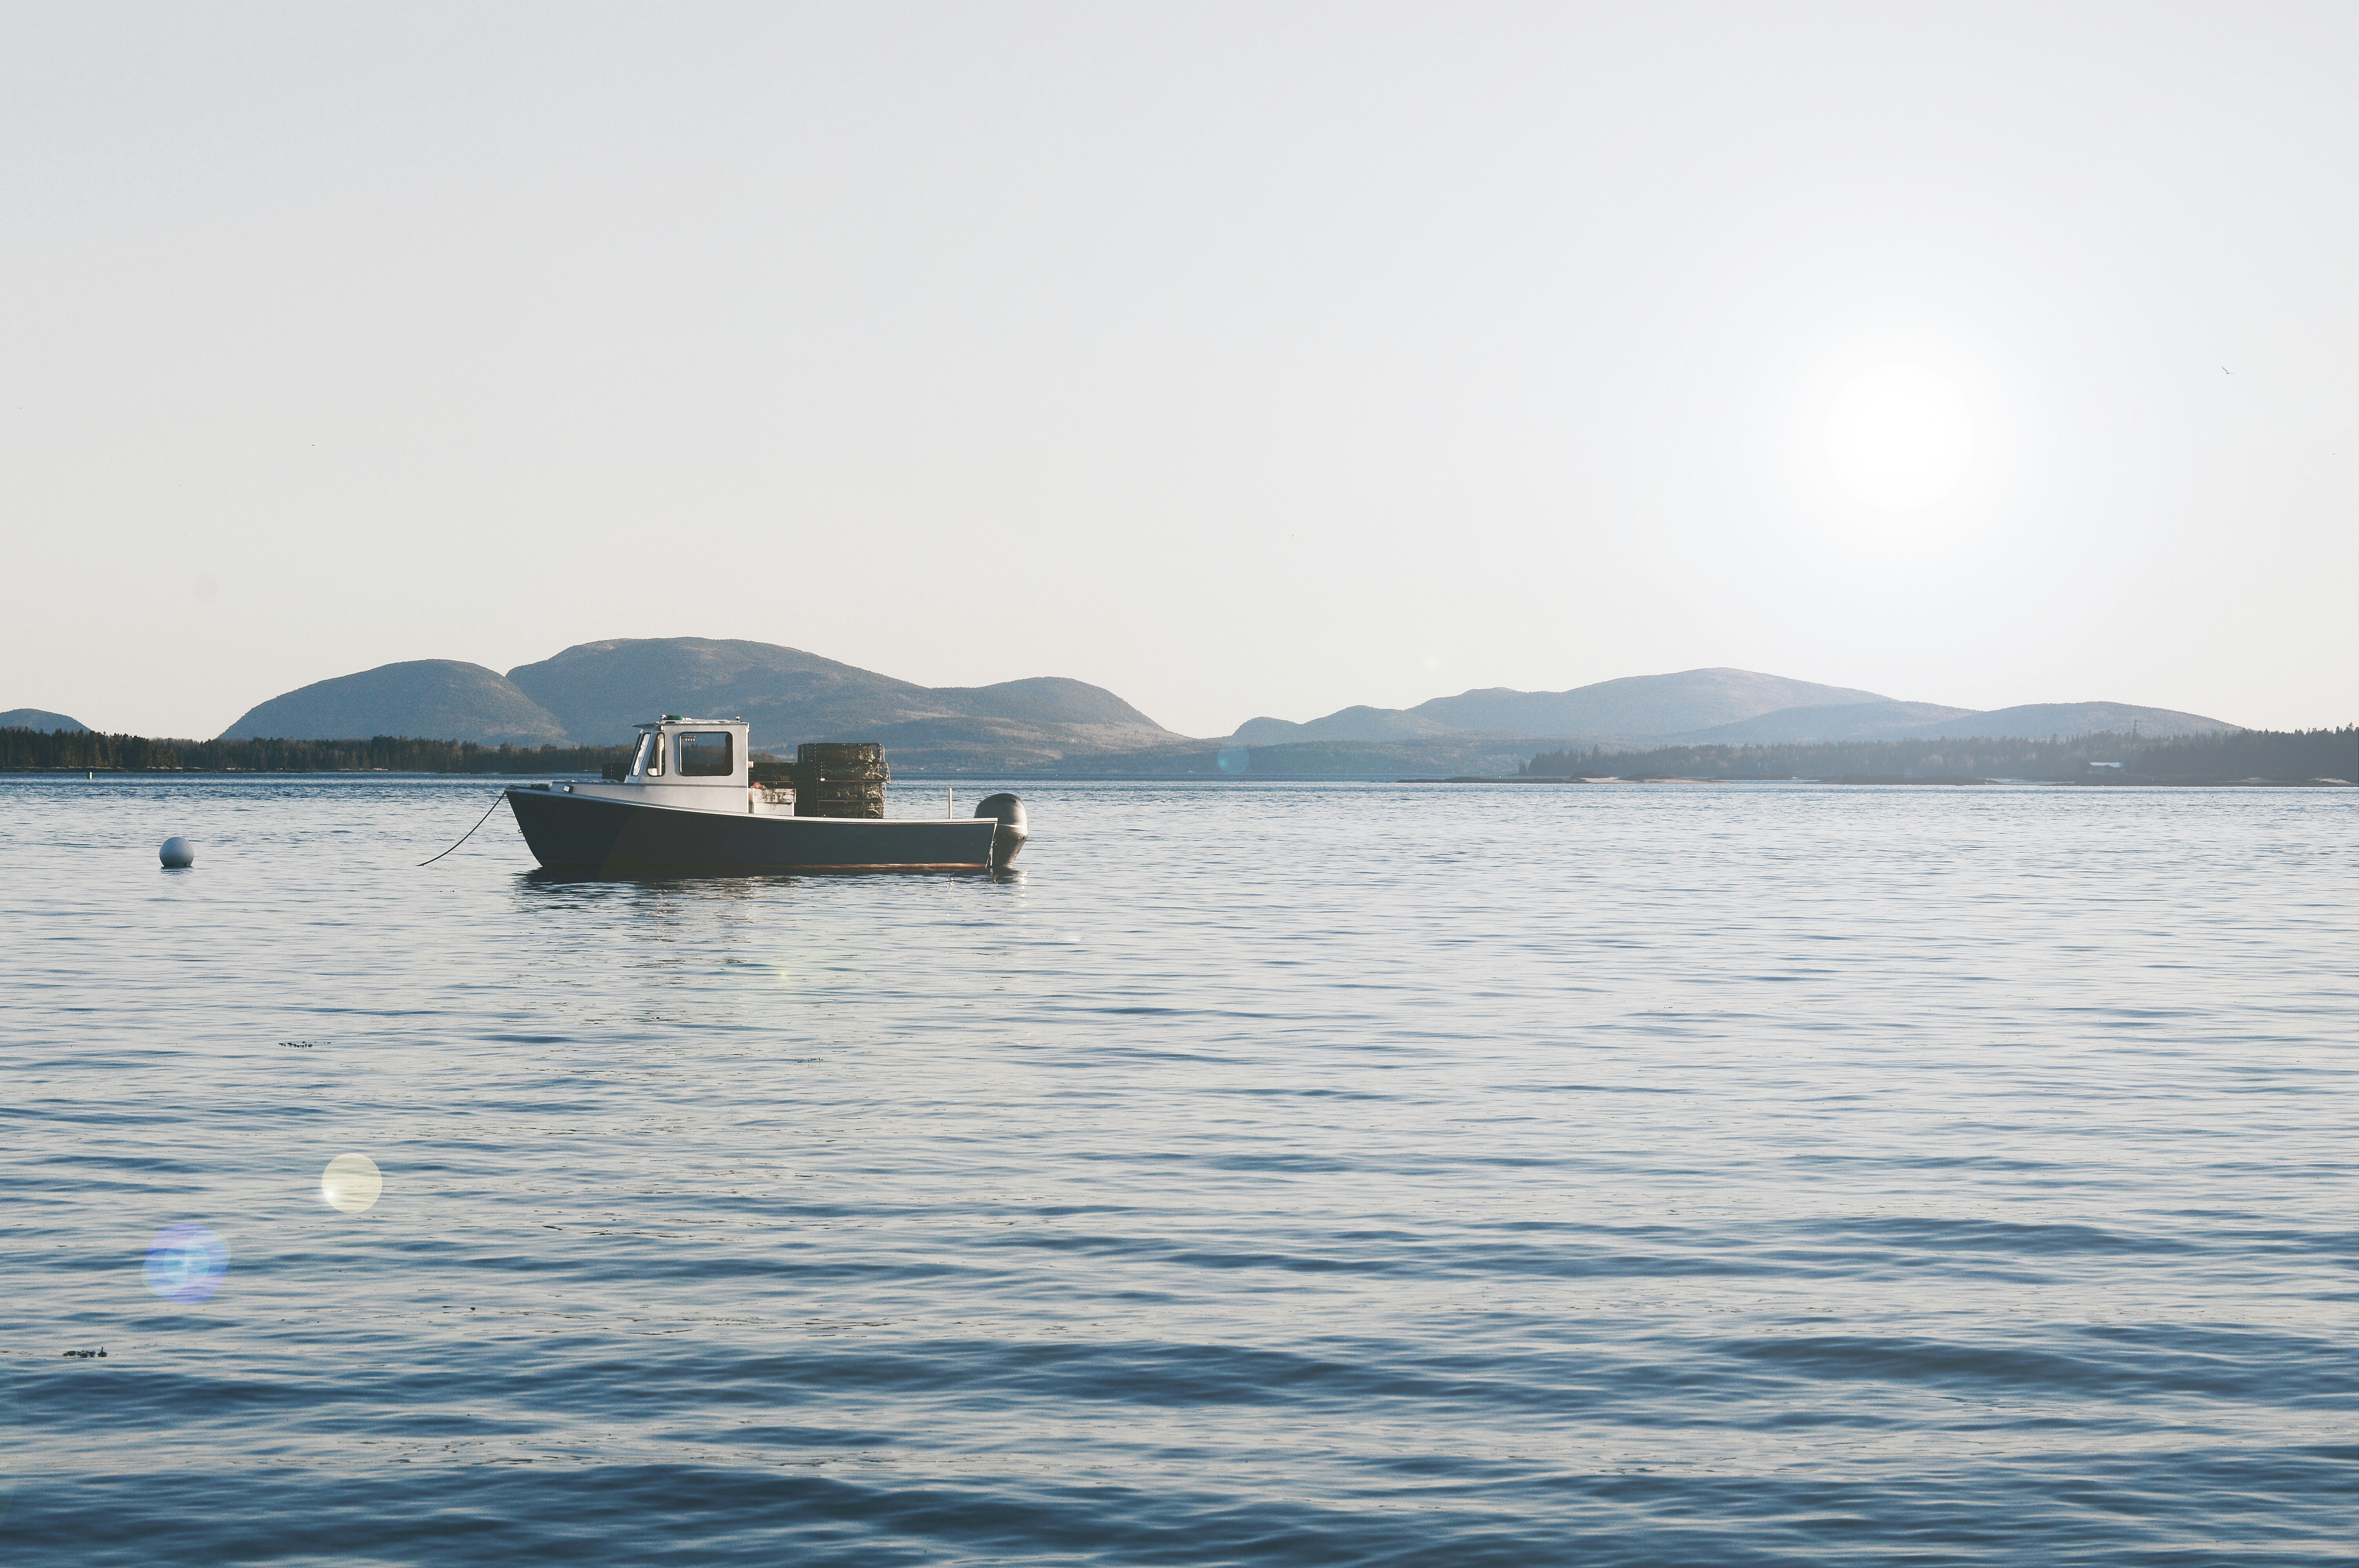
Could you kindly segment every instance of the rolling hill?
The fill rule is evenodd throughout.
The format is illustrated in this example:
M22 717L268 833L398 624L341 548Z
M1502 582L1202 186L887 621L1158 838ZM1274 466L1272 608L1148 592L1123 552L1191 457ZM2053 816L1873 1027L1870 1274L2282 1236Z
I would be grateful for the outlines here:
M749 719L756 746L784 752L803 741L881 741L900 770L911 773L1231 771L1217 741L1193 741L1168 730L1109 690L1066 677L1036 677L976 687L928 687L793 648L749 641L679 637L585 642L503 674L449 659L408 661L316 683L255 706L223 738L361 739L380 735L519 744L621 744L636 723L666 712ZM1570 744L1626 750L1669 743L1760 744L1935 738L2032 739L2108 730L2161 738L2235 728L2199 715L2119 703L2038 704L1982 712L1723 667L1610 680L1556 693L1481 688L1398 709L1355 706L1302 723L1261 717L1240 726L1229 748L1249 748L1254 771L1356 773L1507 772L1537 752ZM20 708L44 723L65 716Z
M1622 677L1556 693L1528 693L1502 688L1474 690L1422 703L1408 711L1453 730L1529 735L1655 735L1725 723L1786 708L1882 702L1880 695L1724 666L1662 675Z
M480 665L451 660L418 660L393 664L307 686L255 706L222 733L222 738L362 739L381 735L526 745L563 742L567 738L562 723L500 674Z
M30 708L21 708L0 712L0 728L31 729L47 732L89 732L89 727L63 714Z
M1553 694L1492 688L1473 690L1397 710L1358 705L1301 724L1263 716L1240 726L1232 740L1247 746L1391 744L1411 748L1400 755L1444 754L1479 743L1539 740L1613 746L1663 743L1748 744L1887 740L1939 737L2027 739L2113 730L2160 738L2235 729L2230 723L2175 710L2110 702L2030 705L1981 712L1945 705L1897 700L1865 692L1723 666L1654 676L1623 677Z
M386 735L524 744L613 744L630 741L634 724L667 712L749 719L756 745L777 751L815 740L883 740L901 765L914 769L1044 765L1074 752L1140 751L1182 741L1111 692L1071 678L1036 677L980 687L929 688L798 650L743 640L616 639L582 644L502 675L476 665L443 660L408 661L320 682L256 705L223 733L224 738L353 739Z
M1352 707L1313 720L1299 723L1269 718L1256 718L1237 728L1234 739L1250 745L1325 742L1391 741L1436 736L1451 732L1449 726L1408 710L1385 709L1362 705Z
M1603 741L1649 738L1744 720L1779 710L1814 706L1860 706L1890 702L1875 694L1723 666L1661 675L1621 677L1560 692L1526 692L1505 687L1475 689L1399 710L1357 706L1301 723L1264 717L1240 726L1234 739L1250 745L1396 741L1458 735L1543 738L1578 737Z
M1109 691L1071 678L1036 677L981 687L929 688L790 648L745 641L670 638L589 643L509 672L512 682L559 717L571 737L583 743L630 739L634 724L664 711L746 718L757 746L784 750L809 740L880 740L908 767L950 767L964 760L992 764L1051 762L1070 752L1141 749L1182 741Z
M1893 739L1941 738L2037 739L2107 731L2159 739L2234 730L2242 727L2223 720L2170 709L2113 702L2082 702L2079 703L2022 705L1920 724Z
M1886 739L1920 724L1970 717L1973 710L1934 704L1880 699L1875 702L1788 708L1734 721L1663 737L1669 741L1701 743L1754 744Z
M1669 741L1712 744L1754 744L1954 738L2033 740L2106 731L2158 739L2233 730L2238 726L2187 712L2112 702L2026 705L1980 712L1930 704L1883 701L1870 704L1789 708L1732 723L1663 738Z

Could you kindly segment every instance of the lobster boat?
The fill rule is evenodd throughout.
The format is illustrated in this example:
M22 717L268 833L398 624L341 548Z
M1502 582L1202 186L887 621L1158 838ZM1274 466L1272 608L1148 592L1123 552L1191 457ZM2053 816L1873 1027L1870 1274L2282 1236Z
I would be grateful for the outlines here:
M505 795L533 856L547 869L583 871L706 871L998 870L1010 864L1027 838L1024 807L1016 795L997 793L980 802L972 817L886 818L883 815L884 762L880 747L805 746L789 779L756 779L746 721L667 716L642 725L636 752L623 774L596 783L543 784L509 789Z

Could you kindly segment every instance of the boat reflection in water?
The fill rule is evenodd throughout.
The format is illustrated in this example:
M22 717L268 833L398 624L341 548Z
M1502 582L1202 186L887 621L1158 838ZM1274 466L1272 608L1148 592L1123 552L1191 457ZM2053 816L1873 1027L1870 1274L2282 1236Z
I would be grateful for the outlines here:
M1018 797L1004 793L985 798L971 818L897 818L797 815L796 790L751 779L748 723L741 719L703 720L669 715L639 727L641 740L627 773L621 781L513 787L506 795L527 842L543 868L567 871L885 870L996 870L1010 864L1027 837L1025 811Z

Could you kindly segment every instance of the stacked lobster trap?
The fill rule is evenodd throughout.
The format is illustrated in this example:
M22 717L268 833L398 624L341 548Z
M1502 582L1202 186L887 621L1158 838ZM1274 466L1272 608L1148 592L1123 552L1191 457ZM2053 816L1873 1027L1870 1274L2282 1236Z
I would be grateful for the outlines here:
M806 742L799 745L794 762L756 762L751 782L766 790L772 804L786 804L783 798L790 790L794 815L800 816L882 819L885 815L885 790L890 775L881 743Z

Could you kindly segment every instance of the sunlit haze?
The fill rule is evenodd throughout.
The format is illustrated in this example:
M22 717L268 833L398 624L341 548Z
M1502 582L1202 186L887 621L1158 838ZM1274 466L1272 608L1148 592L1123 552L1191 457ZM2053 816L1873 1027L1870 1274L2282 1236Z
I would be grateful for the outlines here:
M885 5L16 7L0 74L8 319L0 447L10 598L0 699L146 734L209 735L276 692L394 660L451 657L505 669L593 638L696 635L777 642L933 686L1060 674L1102 685L1190 735L1491 686L1554 690L1619 676L1727 665L1965 708L2110 698L2283 727L2359 718L2359 7L2278 5Z
M1962 397L1940 375L1915 364L1879 366L1855 378L1836 399L1829 417L1828 456L1839 479L1861 500L1881 509L1920 510L1947 496L1965 472L1972 455L1972 421Z

